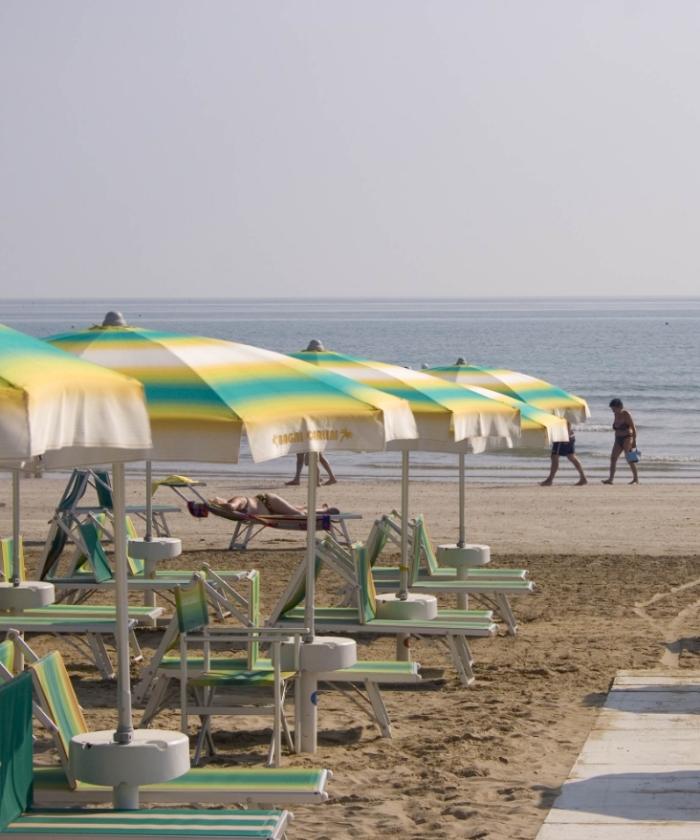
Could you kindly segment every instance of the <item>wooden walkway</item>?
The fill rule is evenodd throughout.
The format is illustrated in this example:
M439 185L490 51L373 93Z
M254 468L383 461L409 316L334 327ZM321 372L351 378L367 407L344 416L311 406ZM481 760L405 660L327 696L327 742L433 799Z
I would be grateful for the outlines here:
M605 704L583 749L535 840L700 840L700 672L675 670L623 671L618 673Z

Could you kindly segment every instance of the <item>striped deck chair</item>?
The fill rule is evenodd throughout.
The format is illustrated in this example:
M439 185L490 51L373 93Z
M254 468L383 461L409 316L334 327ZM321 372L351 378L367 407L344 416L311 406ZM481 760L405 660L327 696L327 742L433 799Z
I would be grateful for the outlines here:
M32 838L45 838L49 836L96 838L108 837L180 839L184 836L198 840L213 838L256 838L266 840L282 840L291 815L288 811L232 810L150 809L127 811L88 809L45 810L34 806L35 781L32 762L32 678L26 671L0 687L0 834Z
M331 771L311 768L228 768L207 767L192 769L178 779L140 788L140 800L145 803L177 803L198 802L210 804L261 803L282 806L320 803L328 798L326 787ZM89 784L76 780L72 775L68 757L71 737L87 731L83 715L67 672L60 656L40 660L25 643L18 642L27 661L32 662L35 676L35 692L39 701L37 719L51 732L60 760L60 766L36 766L34 770L34 784L35 800L42 805L57 806L111 802L112 788ZM0 643L0 683L12 677L11 667L2 672L2 663L10 658L18 643L16 639Z
M376 724L382 737L392 737L391 721L380 691L380 685L409 685L421 682L418 663L381 660L358 660L352 667L319 674L319 683L336 690L342 691L365 712ZM171 683L180 678L181 658L177 645L179 630L176 616L166 631L160 646L144 671L141 680L133 690L137 703L147 699L140 726L147 726L165 705ZM209 669L214 671L273 670L272 659L260 656L260 641L254 638L247 643L245 655L228 652L211 651ZM248 602L248 627L261 626L259 573L253 569ZM190 675L196 675L205 669L204 656L193 653L188 655L187 668ZM291 594L295 605L303 598L303 587L299 594Z
M354 583L355 605L343 607L316 607L316 629L320 632L338 632L356 635L383 636L399 636L436 639L447 646L462 685L469 686L474 682L473 661L467 639L477 637L492 637L497 631L490 611L445 611L447 616L441 611L435 620L418 621L412 620L378 619L376 613L376 592L364 546L357 544L353 547L352 569L347 568L346 564L334 565L332 554L323 554L324 546L338 546L327 537L319 544L316 561L319 567L322 560L332 565L348 579L352 574ZM285 591L272 612L269 623L284 627L296 627L303 619L304 609L299 606L305 595L305 560L297 569Z
M510 636L517 633L517 621L509 601L511 597L534 594L535 584L527 578L527 570L483 567L470 569L467 580L456 580L456 569L439 566L422 517L418 516L412 527L411 552L411 564L409 568L409 589L414 592L438 595L464 594L477 599L500 616L506 625ZM399 568L374 565L371 571L378 591L385 592L397 591L400 584ZM375 535L370 542L372 546L382 543ZM392 526L384 517L384 528L391 530ZM423 572L423 563L427 565L427 573ZM382 525L377 525L377 530L382 532ZM446 616L451 611L445 610Z
M14 539L10 537L0 539L0 577L9 583L13 577L13 557ZM23 538L20 534L19 541L19 576L20 580L26 580L26 573Z

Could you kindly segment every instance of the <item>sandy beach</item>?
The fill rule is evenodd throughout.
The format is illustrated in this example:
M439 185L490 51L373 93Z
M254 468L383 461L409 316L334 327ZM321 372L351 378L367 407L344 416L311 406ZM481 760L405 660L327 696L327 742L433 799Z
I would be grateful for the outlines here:
M331 691L321 696L319 752L314 756L286 756L287 765L328 767L334 771L327 805L296 808L289 838L375 838L391 832L413 838L487 838L491 840L533 840L559 786L567 776L617 668L698 667L697 617L700 604L699 521L700 486L628 485L622 472L619 485L572 487L566 475L554 487L472 486L467 491L468 540L491 545L493 565L526 566L537 585L536 594L514 603L521 630L515 638L504 635L474 642L476 685L462 689L440 647L417 643L412 655L425 669L426 679L418 690L385 690L383 694L392 719L393 739L381 739L372 723L348 698ZM184 553L172 566L190 569L205 560L218 569L255 568L261 571L264 606L269 607L303 555L303 535L267 531L247 553L226 552L231 523L211 517L197 521L184 512L170 517L172 532L183 539ZM375 516L399 505L399 484L390 482L343 483L319 490L319 499L364 517L351 527L353 537L364 539ZM36 646L44 650L59 646L65 654L91 728L101 728L113 721L114 685L101 682L95 671L62 642L36 637ZM456 485L417 483L411 487L413 513L425 513L434 542L455 541L457 526ZM244 718L220 720L218 763L262 762L268 737L268 721ZM64 485L55 478L22 481L22 530L29 544L44 540L49 517ZM272 489L270 485L246 486L219 478L204 489L208 496ZM391 657L392 639L358 645L362 658ZM333 603L338 581L329 575L321 577L318 603ZM9 480L0 485L2 533L9 534ZM303 503L305 487L275 488L293 501ZM129 502L141 501L142 484L129 480ZM176 713L160 714L157 725L177 727ZM157 632L141 634L145 649L157 643ZM157 501L175 501L173 493L160 489ZM29 558L35 564L41 548L30 544Z

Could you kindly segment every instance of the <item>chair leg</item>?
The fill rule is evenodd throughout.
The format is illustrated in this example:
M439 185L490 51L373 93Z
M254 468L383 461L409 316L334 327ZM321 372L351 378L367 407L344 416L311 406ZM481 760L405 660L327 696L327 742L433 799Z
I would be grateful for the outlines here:
M390 719L379 688L378 683L369 680L365 682L365 688L373 710L375 719L380 730L382 737L391 738L392 736Z
M507 626L509 635L515 636L517 633L517 622L507 597L505 594L500 593L496 595L496 601L499 612Z
M465 651L463 646L460 645L460 639L451 634L446 636L445 641L452 656L452 660L461 682L465 687L469 687L475 680L469 657L468 649Z
M170 678L164 675L159 675L156 679L150 694L139 725L141 727L148 727L151 722L161 708L170 683Z
M104 678L110 680L115 678L115 672L105 646L103 637L99 634L87 633L87 643L92 653L96 666Z

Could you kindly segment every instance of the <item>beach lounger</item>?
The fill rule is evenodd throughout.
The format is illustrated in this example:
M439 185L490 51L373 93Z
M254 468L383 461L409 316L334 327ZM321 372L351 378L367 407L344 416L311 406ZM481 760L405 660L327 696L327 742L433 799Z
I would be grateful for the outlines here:
M319 682L335 690L343 691L366 712L375 723L383 737L391 737L391 722L380 691L380 685L409 685L421 682L418 662L360 661L348 668L320 674ZM181 679L182 660L180 652L176 650L180 627L176 616L171 621L156 652L142 673L142 678L134 689L135 702L147 702L140 725L146 727L164 706L172 680ZM246 646L245 656L211 650L208 670L223 672L240 671L273 671L272 660L260 656L260 643L253 639ZM255 579L251 581L248 604L248 627L260 626L259 581L254 570ZM196 676L205 670L204 656L196 654L188 654L187 667L189 674Z
M422 517L417 517L411 527L411 564L409 568L409 591L438 595L465 595L475 598L495 611L506 625L510 636L517 633L517 621L510 603L510 597L534 594L535 586L524 569L501 569L481 567L470 569L466 580L456 580L456 569L438 566ZM373 565L372 573L377 591L390 592L398 591L400 584L400 571L398 567L385 567ZM384 517L376 526L368 539L371 549L371 557L376 558L383 545L384 534L396 533L396 524ZM423 565L427 566L428 573L422 571Z
M78 642L83 641L96 667L104 679L114 679L115 672L104 642L105 636L116 636L116 618L93 616L75 616L59 617L55 615L44 616L39 608L39 614L33 614L33 610L28 610L20 614L0 614L0 634L8 634L14 630L23 635L29 633L62 636L84 656L86 651ZM134 631L136 621L129 619L129 635L133 661L141 661L143 656ZM161 610L155 609L154 621Z
M177 779L140 788L140 800L145 803L181 803L196 802L206 804L269 804L279 806L320 803L327 800L326 786L331 775L329 770L306 768L290 768L286 769L246 767L234 768L208 767L192 769ZM80 782L72 776L68 757L71 737L87 731L77 697L64 666L56 660L52 665L40 667L41 689L38 693L39 705L35 703L35 717L51 733L61 763L57 766L37 765L34 769L34 797L37 804L49 807L106 803L112 801L112 788ZM35 663L40 659L23 640L15 637L0 644L0 683L13 677L16 646L27 662Z
M335 568L354 588L355 605L350 607L320 607L315 610L316 628L319 632L346 633L352 635L399 636L436 639L447 646L462 685L468 686L474 682L473 662L467 638L495 636L497 628L490 611L459 611L460 617L443 618L441 614L434 620L414 621L377 618L376 592L364 546L357 544L353 546L352 569L344 568L344 562ZM270 616L269 624L295 628L303 619L304 610L299 606L305 597L305 560L297 569ZM332 553L324 557L322 551L316 557L317 573L323 561L332 562ZM321 550L326 543L327 538L320 543Z
M17 836L28 839L60 836L89 838L126 837L132 840L155 838L178 840L185 836L195 840L253 838L260 840L282 840L291 815L288 811L264 810L148 809L129 811L86 809L47 810L35 807L33 796L34 779L32 761L32 677L26 671L0 687L0 835Z
M307 520L306 515L301 513L297 516L287 515L250 514L234 511L224 506L217 505L208 500L207 505L208 511L214 515L227 519L235 523L234 530L229 545L229 550L246 550L254 538L264 530L269 528L292 531L305 532L307 528ZM361 518L360 514L332 513L325 513L317 515L316 522L316 531L324 531L333 533L344 544L350 544L350 536L347 529L347 521Z

